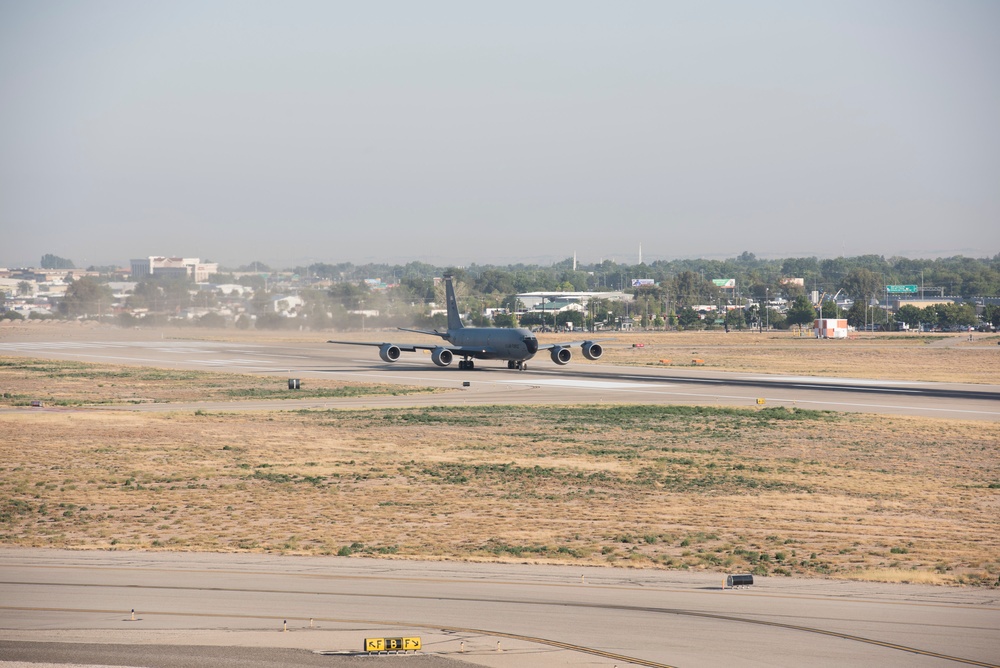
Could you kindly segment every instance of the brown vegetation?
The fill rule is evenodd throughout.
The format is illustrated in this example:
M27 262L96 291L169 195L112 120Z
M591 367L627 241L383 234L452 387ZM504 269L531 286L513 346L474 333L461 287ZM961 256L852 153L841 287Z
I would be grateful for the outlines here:
M403 558L495 559L836 576L897 581L995 584L1000 574L1000 539L995 527L1000 500L1000 425L991 423L763 409L636 406L541 407L517 406L326 411L132 413L107 409L107 404L288 397L283 379L8 357L0 366L0 383L7 407L40 397L58 408L0 413L0 544L100 549L151 549L381 555ZM792 374L995 382L997 341L887 334L846 341L818 341L786 333L614 334L606 357L613 363L660 365L660 359L703 359L709 368ZM404 388L310 381L308 392L407 392ZM313 333L283 333L283 338L316 340ZM73 330L51 330L53 338L73 339ZM83 404L105 404L101 412L79 407ZM150 336L146 333L114 332L113 336Z
M671 332L617 334L613 342L606 344L605 362L614 364L663 366L661 360L670 360L672 365L690 366L693 359L702 359L704 368L764 374L832 376L854 378L993 384L997 382L996 369L1000 368L1000 336L976 333L970 343L967 334L863 333L854 338L839 340L820 340L810 336L798 336L796 331L763 333L729 332Z
M11 357L0 357L0 387L6 388L0 394L0 406L27 406L36 400L48 406L112 405L149 403L326 398L372 395L401 395L439 391L432 388L311 379L297 390L289 391L287 379L246 374L205 372L114 364L93 364L70 361Z
M995 532L1000 482L995 446L1000 440L1000 425L898 417L870 417L805 411L645 406L534 407L508 406L384 410L142 414L72 410L0 415L5 438L0 451L0 544L75 548L267 551L302 554L366 554L424 558L507 559L840 576L994 584L1000 572L1000 539Z

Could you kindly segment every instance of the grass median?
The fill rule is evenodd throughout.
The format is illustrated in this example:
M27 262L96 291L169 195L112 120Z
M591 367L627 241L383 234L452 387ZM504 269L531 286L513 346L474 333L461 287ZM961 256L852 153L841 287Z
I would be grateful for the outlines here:
M29 406L33 401L52 406L86 406L126 404L298 399L341 398L374 395L402 395L442 391L434 388L398 385L309 379L296 390L289 390L286 380L272 376L230 373L220 373L126 365L85 363L73 361L11 357L0 357L0 406Z

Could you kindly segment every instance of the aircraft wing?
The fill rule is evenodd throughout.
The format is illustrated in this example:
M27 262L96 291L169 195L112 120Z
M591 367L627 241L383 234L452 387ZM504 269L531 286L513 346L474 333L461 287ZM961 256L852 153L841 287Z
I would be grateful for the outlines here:
M433 350L442 346L433 344L395 344L387 342L372 342L342 341L328 340L327 343L346 345L355 345L380 347L387 346L391 346L396 348L401 351L410 352L414 352L417 350ZM442 347L451 348L450 346L444 346Z
M471 356L490 352L492 348L482 347L458 346L435 344L397 344L386 342L374 342L340 341L330 340L326 343L349 345L358 345L380 347L389 346L405 352L414 352L418 350L431 350L446 349L457 355L465 355L467 354Z
M612 340L610 339L589 339L587 340L569 342L564 342L540 344L538 346L538 350L545 350L555 348L565 348L577 346L581 346L602 341Z

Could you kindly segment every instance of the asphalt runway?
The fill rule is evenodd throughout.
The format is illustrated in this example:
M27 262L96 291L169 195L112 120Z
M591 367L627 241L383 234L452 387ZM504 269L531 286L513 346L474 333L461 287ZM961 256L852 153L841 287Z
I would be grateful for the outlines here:
M96 332L93 339L0 341L0 355L21 356L258 374L276 377L276 383L286 384L287 378L299 378L305 384L312 378L436 387L455 391L430 395L372 396L353 399L252 402L239 402L246 409L298 408L302 406L341 407L447 404L574 404L599 403L703 404L737 406L775 405L813 409L995 421L1000 419L1000 386L906 381L783 376L712 371L701 368L662 368L616 366L583 360L578 354L568 366L557 366L545 355L531 359L529 371L508 370L503 362L478 362L475 371L436 367L425 354L407 354L399 363L382 363L375 348L317 343L237 343L185 340L98 340ZM170 410L188 406L155 404L126 407L131 410ZM196 405L208 409L236 409L235 402Z
M758 578L752 589L722 590L722 575L609 568L373 560L356 558L0 549L0 661L107 662L138 666L243 665L237 658L259 656L259 665L364 665L457 668L464 665L525 668L571 666L894 666L997 665L1000 661L1000 600L996 589L902 586L786 578ZM366 637L420 637L422 662L357 657ZM246 648L268 648L256 654Z

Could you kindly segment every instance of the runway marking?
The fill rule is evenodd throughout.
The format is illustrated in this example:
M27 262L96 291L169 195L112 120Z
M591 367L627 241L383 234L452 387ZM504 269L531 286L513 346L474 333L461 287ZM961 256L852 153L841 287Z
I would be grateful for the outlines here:
M204 365L211 367L221 367L232 366L239 367L243 370L270 371L279 370L275 367L271 366L261 366L261 364L266 364L267 361L242 359L226 360L222 359L200 360L194 360L190 359L185 362L192 364Z
M904 393L914 394L918 394L922 391L918 390L888 388L881 388L882 392L887 393L906 394ZM804 383L796 386L797 389L819 389L824 390L829 389L832 385L824 385L812 383ZM845 389L850 390L859 388L858 386L848 385L837 385L837 389Z
M527 379L505 380L500 382L490 381L497 384L542 385L548 386L593 389L635 389L639 391L655 391L655 389L643 389L647 387L638 383L582 380L556 379L535 379ZM669 384L660 384L657 388L673 387Z
M127 362L146 362L152 365L163 364L165 360L159 359L151 359L135 357L131 357L108 355L88 354L71 352L67 355L74 357L94 358L100 360L123 360Z
M231 352L238 353L248 354L260 357L273 357L280 358L303 359L311 359L307 356L297 355L281 354L261 353L250 350L234 350Z
M233 359L214 359L204 360L188 359L187 362L195 364L223 365L232 364L236 365L255 364L267 363L261 360L241 358L235 358Z
M838 384L864 386L907 385L922 384L916 381L863 379L830 377L804 376L753 375L740 377L745 380L790 382L799 383Z
M144 348L160 348L168 350L172 349L195 348L200 350L205 349L214 349L225 348L234 344L225 342L205 341L199 341L195 342L187 341L175 341L162 340L158 341L147 341L133 342L126 345ZM255 347L251 343L248 347ZM248 346L248 344L240 344L244 346Z
M17 350L21 351L25 350L29 351L38 350L62 350L74 348L84 348L88 349L99 348L118 348L127 347L127 344L92 343L50 342L9 342L5 343L0 343L0 350Z
M496 386L515 385L557 386L562 387L588 389L609 389L630 390L641 393L655 392L655 389L642 389L647 386L641 383L625 382L580 380L540 378L536 376L499 380L490 378L478 380L474 382ZM379 374L378 378L393 378L412 382L419 381L427 382L436 381L441 382L442 378L434 378L393 374ZM365 377L369 377L369 373L359 372L343 372L330 374ZM671 384L664 383L657 386L658 388L675 387ZM448 378L443 380L458 383L457 379ZM467 381L470 377L464 377Z
M478 381L498 386L515 384L522 385L560 385L564 387L577 387L583 389L606 389L627 393L650 394L661 394L670 396L687 397L692 399L739 400L752 401L758 394L736 395L716 393L695 393L673 390L677 385L666 383L659 384L654 388L647 389L645 385L637 383L606 383L599 381L578 381L532 377L528 379L486 380ZM806 404L822 406L833 406L858 409L887 409L909 411L927 411L931 412L994 416L1000 416L1000 412L993 411L879 404L805 400L788 398L766 397L766 401L784 404ZM412 381L438 381L442 379L381 373L379 377L395 378ZM365 372L347 372L339 375L368 376ZM704 382L720 383L725 381L705 378ZM655 380L655 377L642 377Z

